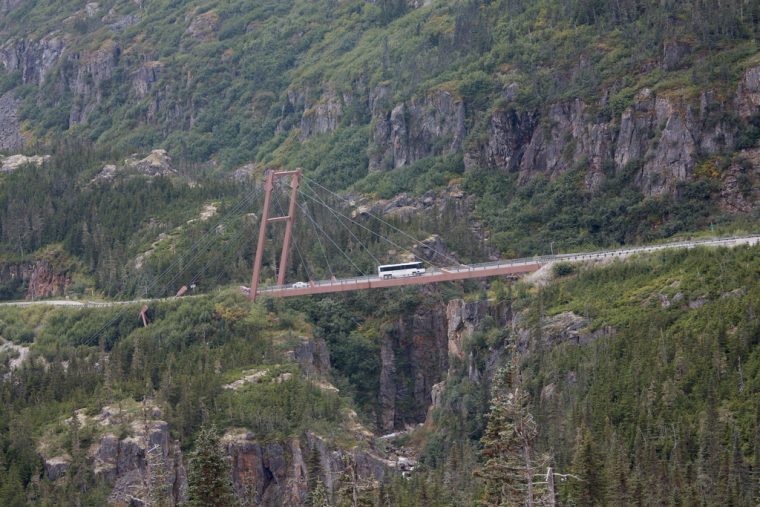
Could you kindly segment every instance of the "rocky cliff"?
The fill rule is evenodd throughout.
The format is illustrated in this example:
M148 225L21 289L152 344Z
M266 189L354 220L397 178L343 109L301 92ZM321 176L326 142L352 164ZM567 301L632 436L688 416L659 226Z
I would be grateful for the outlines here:
M379 392L378 425L381 431L388 432L423 421L431 398L431 392L433 385L440 381L448 366L445 315L441 307L430 309L419 309L410 315L402 317L387 330L381 340L381 367Z
M131 410L127 410L122 404L104 407L98 415L88 417L83 410L76 411L77 425L94 433L98 436L86 451L84 459L96 479L104 481L112 487L108 499L109 505L130 507L149 505L152 499L163 498L170 500L173 506L184 502L187 497L187 480L183 458L178 441L171 439L168 424L161 419L161 410L151 402L140 409L136 409L133 402L126 402ZM43 438L39 451L42 457L47 478L55 482L65 477L73 460L69 453L57 454L56 448ZM65 423L72 425L72 420L68 419Z
M5 298L22 296L26 299L30 300L64 295L72 283L71 274L67 269L58 269L51 261L44 260L15 263L0 263L0 288L6 288L2 292L8 291L8 294L2 294Z
M369 171L384 170L405 166L426 157L430 156L451 154L460 150L466 133L465 126L465 106L463 100L449 91L437 89L433 90L421 97L414 97L406 102L394 103L389 102L389 89L380 85L370 97L372 116L372 125L369 150Z
M563 103L552 104L540 110L528 112L511 109L494 111L487 123L485 140L468 148L464 158L467 168L484 167L507 171L518 171L522 182L540 173L551 177L581 165L587 169L586 184L589 189L595 189L605 177L622 170L630 163L639 164L633 180L647 196L675 192L678 183L693 178L696 166L700 160L733 151L743 121L760 112L760 66L747 69L732 98L713 90L703 90L696 99L656 93L648 88L642 88L622 112L604 120L606 112L613 110L609 91L596 103L590 104L578 99ZM507 99L514 94L509 88L504 92Z

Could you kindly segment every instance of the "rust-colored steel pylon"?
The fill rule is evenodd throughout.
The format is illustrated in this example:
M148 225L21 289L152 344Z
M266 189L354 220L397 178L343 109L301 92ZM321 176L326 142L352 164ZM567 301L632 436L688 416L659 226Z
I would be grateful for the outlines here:
M286 225L280 262L280 266L277 275L277 285L283 285L285 281L285 275L291 240L296 207L297 192L300 182L301 168L291 171L268 171L264 187L265 197L260 226L249 297L251 301L255 301L257 294L260 279L267 224L274 222L285 221ZM274 180L278 178L291 176L291 193L287 216L269 217L271 194L274 188Z

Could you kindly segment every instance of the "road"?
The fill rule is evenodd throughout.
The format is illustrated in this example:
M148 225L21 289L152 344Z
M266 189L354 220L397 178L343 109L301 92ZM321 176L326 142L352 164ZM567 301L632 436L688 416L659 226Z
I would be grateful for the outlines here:
M577 262L599 260L614 258L622 258L630 255L672 249L693 248L699 246L717 246L732 247L740 245L754 245L760 241L760 235L742 236L683 241L636 247L571 254L561 254L466 265L430 269L423 275L402 278L382 279L376 275L334 280L326 280L311 282L306 288L295 288L291 286L272 286L260 288L258 294L279 297L320 294L377 288L434 283L484 277L523 274L536 271L545 265L556 262Z
M430 269L423 276L389 279L382 279L375 275L335 280L325 280L313 282L306 288L293 288L289 285L264 287L259 289L259 295L280 297L330 293L376 288L433 283L483 277L523 274L533 272L548 264L556 262L581 262L626 257L630 255L673 249L693 248L699 246L715 246L732 247L740 245L754 245L760 242L760 235L741 236L682 241L652 245L572 254L559 254L477 264ZM58 300L24 301L2 302L0 306L11 306L24 307L41 305L67 307L98 308L137 304L150 304L155 302L177 300L173 297L166 298L148 299L144 298L126 301L92 301ZM199 297L202 295L184 296L186 297Z

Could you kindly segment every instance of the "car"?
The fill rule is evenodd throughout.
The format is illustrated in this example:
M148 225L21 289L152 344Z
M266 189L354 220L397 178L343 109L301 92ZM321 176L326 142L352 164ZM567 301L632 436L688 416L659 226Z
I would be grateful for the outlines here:
M308 284L306 282L300 281L299 282L293 283L291 287L294 289L298 289L307 288L308 286Z

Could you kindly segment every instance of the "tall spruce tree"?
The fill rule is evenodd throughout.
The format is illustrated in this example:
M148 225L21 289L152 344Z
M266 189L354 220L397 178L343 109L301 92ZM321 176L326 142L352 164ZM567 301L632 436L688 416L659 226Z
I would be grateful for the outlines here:
M529 409L529 396L521 381L518 368L516 355L513 351L513 359L510 367L500 369L495 376L490 409L486 430L481 440L486 463L474 473L485 480L485 489L482 501L483 505L523 505L528 506L543 505L545 501L545 482L538 486L536 479L544 471L547 459L537 456L534 445L538 434L538 427Z
M590 430L584 422L578 430L573 461L574 473L578 475L581 480L575 482L575 499L578 505L590 506L602 504L604 500L604 494L605 490L603 476L602 461Z
M237 500L234 494L230 477L230 468L222 453L219 437L214 427L203 426L198 432L194 450L191 454L188 475L188 507L228 507L237 506Z

